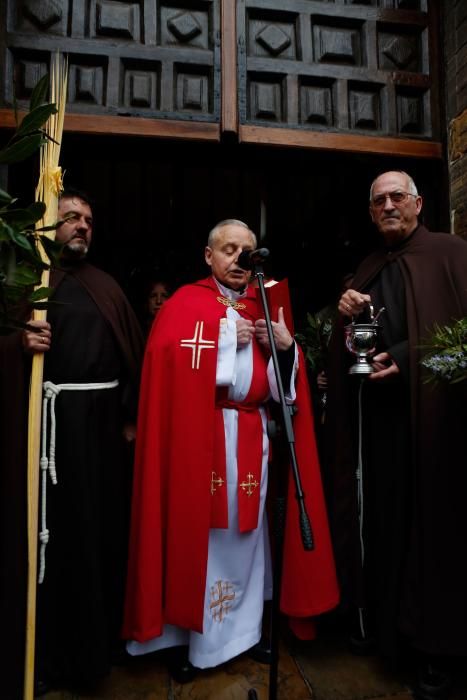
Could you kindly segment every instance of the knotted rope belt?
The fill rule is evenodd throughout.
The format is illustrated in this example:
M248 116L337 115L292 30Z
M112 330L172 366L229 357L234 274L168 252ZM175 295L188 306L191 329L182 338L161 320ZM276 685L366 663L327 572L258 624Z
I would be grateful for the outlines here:
M40 548L40 562L38 582L42 583L45 576L45 556L46 546L49 540L49 533L46 522L47 488L47 471L54 486L57 482L55 457L56 441L56 426L55 403L58 394L62 391L84 391L116 388L120 382L117 380L107 382L83 383L67 383L55 384L50 381L44 381L43 386L42 431L40 469L42 474L41 481L41 529L39 534ZM50 423L49 444L47 450L47 437L48 415L50 411Z

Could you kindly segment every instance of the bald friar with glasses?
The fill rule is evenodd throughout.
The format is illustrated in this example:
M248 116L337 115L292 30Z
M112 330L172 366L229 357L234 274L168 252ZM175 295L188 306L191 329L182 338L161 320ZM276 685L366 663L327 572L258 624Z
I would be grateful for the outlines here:
M423 201L412 178L406 172L392 171L377 176L370 189L369 212L379 236L379 247L360 264L348 289L342 294L338 306L343 326L353 320L361 324L370 320L369 303L375 310L386 307L379 319L382 327L373 363L374 373L362 380L347 373L354 359L345 349L343 337L335 337L329 374L328 421L334 452L330 480L334 542L344 601L353 612L350 643L358 653L376 651L389 661L417 660L416 697L423 700L448 697L452 684L452 658L467 655L467 559L465 555L467 474L465 452L466 385L426 384L426 372L420 362L435 324L444 325L467 316L467 243L458 236L431 232L419 222Z

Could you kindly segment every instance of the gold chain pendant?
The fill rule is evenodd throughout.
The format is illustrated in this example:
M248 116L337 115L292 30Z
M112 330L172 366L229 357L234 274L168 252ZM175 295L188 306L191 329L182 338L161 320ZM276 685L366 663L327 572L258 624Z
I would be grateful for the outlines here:
M219 303L237 310L240 309L244 309L246 308L246 304L233 300L223 296L219 296L216 298Z

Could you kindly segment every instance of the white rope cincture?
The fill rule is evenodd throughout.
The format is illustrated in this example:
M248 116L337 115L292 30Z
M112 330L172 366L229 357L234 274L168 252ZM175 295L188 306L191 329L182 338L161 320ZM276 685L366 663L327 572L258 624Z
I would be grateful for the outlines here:
M356 474L357 484L357 497L359 524L359 532L361 552L361 558L362 570L364 565L365 553L363 534L364 518L364 501L363 482L362 433L362 401L363 379L360 379L360 384L358 394L358 458ZM359 614L360 630L363 638L366 638L364 622L363 609L359 607Z
M55 457L56 441L56 425L55 404L56 398L62 390L80 391L110 389L118 387L119 379L108 382L82 383L69 383L55 384L50 381L44 381L43 386L44 394L43 398L42 421L41 450L40 466L41 472L41 529L39 533L40 549L40 558L38 584L43 583L45 575L45 557L46 547L49 540L49 532L46 521L47 491L47 474L48 472L53 485L57 484ZM49 409L50 411L50 421L49 444L47 450L47 430Z

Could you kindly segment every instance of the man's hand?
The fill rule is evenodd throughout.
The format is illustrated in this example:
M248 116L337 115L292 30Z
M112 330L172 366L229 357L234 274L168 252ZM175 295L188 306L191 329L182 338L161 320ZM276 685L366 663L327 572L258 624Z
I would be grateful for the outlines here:
M328 387L328 380L326 374L324 370L323 370L318 373L317 378L317 385L319 390L322 391L327 391Z
M373 367L376 371L369 375L369 378L376 381L390 376L399 374L400 370L398 366L386 351L374 356L372 364Z
M281 351L289 349L293 343L293 339L285 323L284 318L283 307L279 307L278 312L278 322L272 322L272 327L275 344L277 350ZM255 331L258 342L268 348L270 347L267 331L266 321L263 319L258 319L255 324Z
M359 315L363 310L367 304L371 303L371 299L370 295L362 293L352 289L348 289L341 297L338 304L338 310L342 315L350 317Z
M31 320L27 324L37 330L24 330L22 334L22 340L25 351L29 353L45 352L50 349L51 339L51 327L48 322L40 320Z
M253 337L254 331L254 327L252 321L247 319L241 318L236 321L237 333L237 347L244 347L248 345L251 341Z
M136 440L136 425L133 423L125 423L123 429L123 436L126 442L130 443Z

